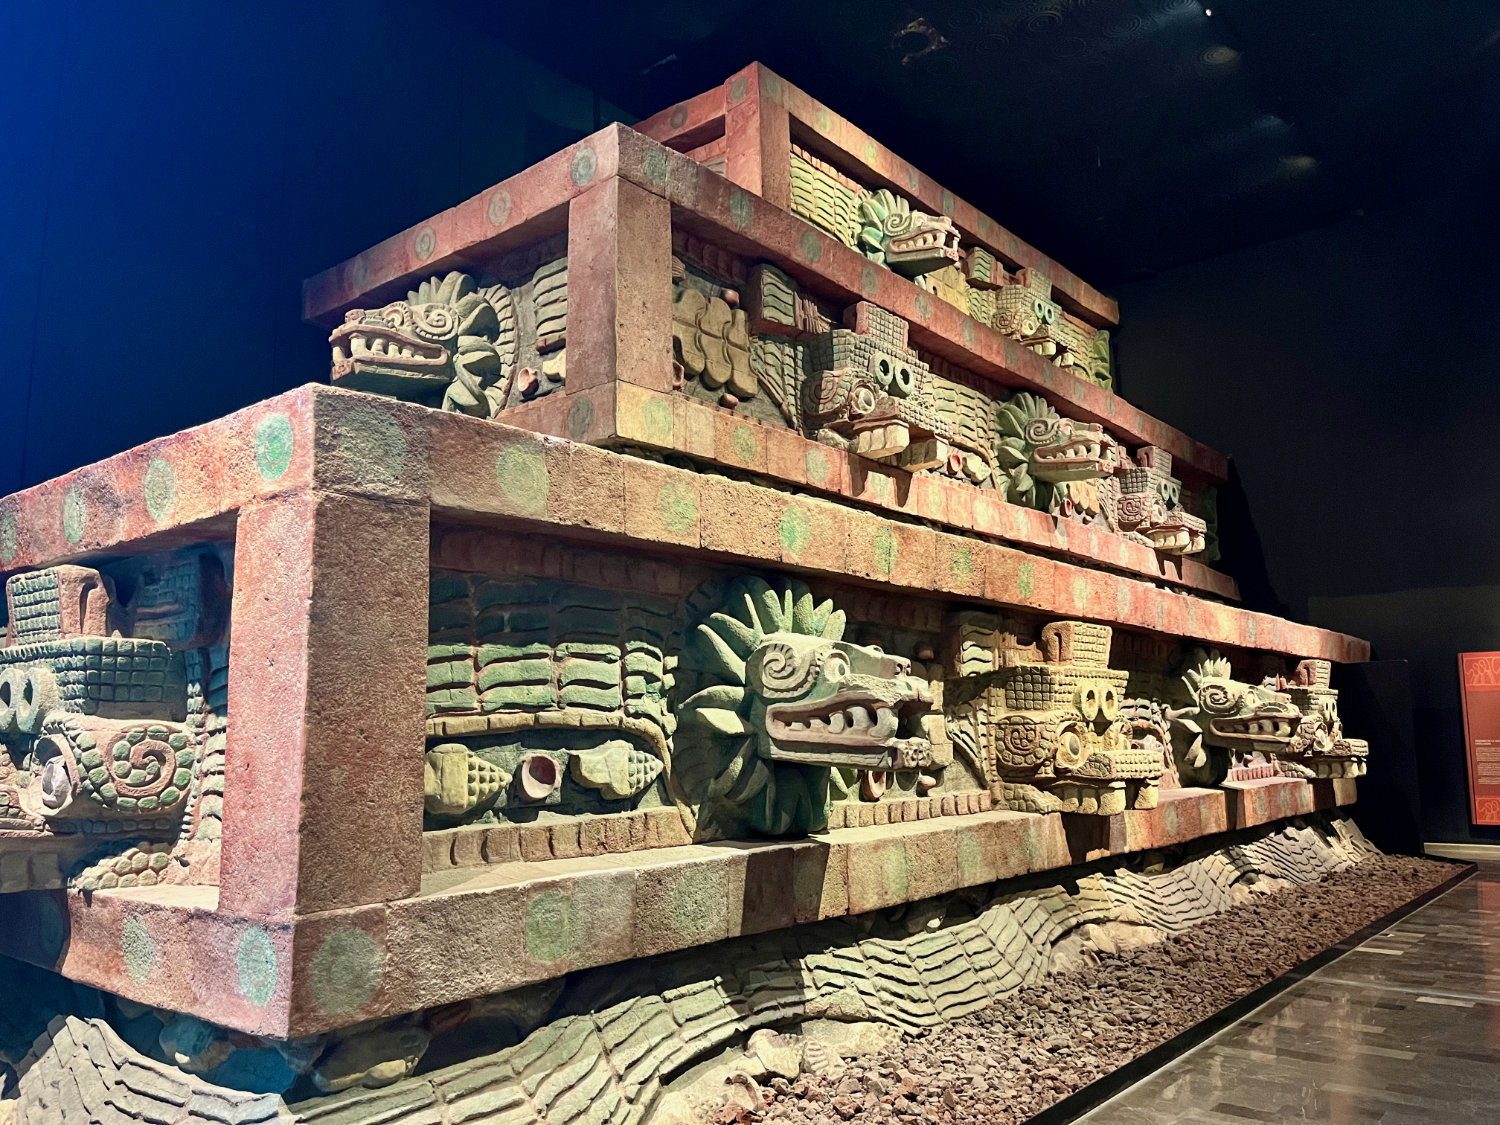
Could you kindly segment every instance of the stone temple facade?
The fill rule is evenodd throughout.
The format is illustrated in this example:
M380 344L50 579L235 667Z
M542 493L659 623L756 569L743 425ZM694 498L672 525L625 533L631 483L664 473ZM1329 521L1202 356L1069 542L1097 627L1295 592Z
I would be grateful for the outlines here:
M1352 804L1369 747L1342 729L1331 665L1369 658L1365 642L1238 608L1235 583L1219 571L1215 493L1226 459L1112 393L1113 301L760 65L632 128L612 126L305 283L305 317L330 331L331 377L0 500L5 629L0 668L0 944L16 975L0 1014L0 1049L17 1121L548 1122L681 1120L687 1073L732 1048L794 1073L969 1011L1047 974L1056 945L1084 925L1119 923L1172 931L1228 907L1258 877L1308 883L1371 852L1339 808Z

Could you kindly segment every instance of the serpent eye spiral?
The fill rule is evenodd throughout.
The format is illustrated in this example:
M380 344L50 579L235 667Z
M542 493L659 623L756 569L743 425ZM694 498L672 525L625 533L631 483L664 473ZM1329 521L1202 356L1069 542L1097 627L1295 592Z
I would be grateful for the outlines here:
M1047 444L1055 440L1060 429L1060 420L1055 417L1040 417L1028 421L1025 428L1025 437L1028 443L1035 445L1042 445Z
M444 340L454 335L458 328L458 318L455 311L449 306L438 304L429 304L412 307L413 326L418 335L431 340Z
M761 645L756 673L757 689L766 698L794 698L805 694L814 682L819 664L807 655L799 654L793 646L784 642L771 641Z
M1227 683L1210 681L1203 684L1200 690L1200 705L1207 710L1219 713L1230 711L1236 706L1238 695Z

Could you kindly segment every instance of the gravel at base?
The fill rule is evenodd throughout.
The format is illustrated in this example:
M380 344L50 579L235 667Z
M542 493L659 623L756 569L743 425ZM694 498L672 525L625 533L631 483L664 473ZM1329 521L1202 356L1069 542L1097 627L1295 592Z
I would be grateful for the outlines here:
M966 1020L910 1039L882 1054L856 1060L837 1073L771 1080L764 1091L766 1110L745 1112L740 1120L837 1125L842 1121L1018 1123L1199 1021L1455 874L1454 865L1397 856L1377 856L1307 888L1293 888L1257 899L1159 943L1120 954L1101 953L1085 968L1051 977L1044 987L1023 990Z

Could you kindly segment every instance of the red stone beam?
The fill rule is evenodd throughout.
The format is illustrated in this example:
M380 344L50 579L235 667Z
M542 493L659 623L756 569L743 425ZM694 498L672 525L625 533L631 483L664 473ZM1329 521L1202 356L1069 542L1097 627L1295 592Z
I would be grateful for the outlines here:
M1316 790L1230 810L1225 792L1186 792L1102 827L1022 814L978 813L910 824L841 830L813 840L552 859L421 881L421 788L427 568L432 557L492 559L540 533L553 542L586 541L654 556L794 571L910 597L938 597L1098 620L1221 644L1341 660L1367 658L1364 641L1161 590L1149 582L1112 575L817 499L701 474L521 430L340 389L309 385L209 424L145 445L0 501L0 565L10 571L148 549L237 533L221 886L8 895L0 949L92 985L264 1035L298 1035L541 980L565 971L888 904L877 874L904 863L912 898L1119 851L1155 847L1294 808L1325 807ZM527 948L524 919L543 894L572 898L581 926L571 947ZM685 879L716 888L715 907L688 932L674 929L660 906ZM441 540L428 549L429 510L443 519ZM800 862L825 874L813 888L795 873ZM1338 804L1353 800L1353 785L1333 785Z
M1033 268L1049 274L1056 299L1070 311L1099 327L1118 325L1118 304L902 159L860 129L757 62L734 74L720 87L676 105L634 125L637 130L680 151L699 146L717 129L729 138L727 178L785 208L788 196L761 191L760 182L790 178L790 142L792 138L821 154L870 188L886 187L915 200L930 213L948 215L961 230L966 244L981 244L1002 259L1010 269ZM751 121L765 122L759 136L749 133ZM753 115L740 112L745 105L756 105ZM768 112L766 106L779 107L779 115Z
M453 268L483 263L503 250L541 237L564 223L563 203L572 215L586 217L605 192L582 199L614 174L672 203L674 218L744 255L773 261L823 296L846 302L870 300L910 321L912 342L1005 386L1036 391L1076 420L1101 422L1130 445L1156 445L1173 454L1178 474L1191 487L1224 480L1228 470L1224 456L1134 407L1110 392L1080 379L767 201L624 126L612 125L508 181L304 283L304 312L308 319L332 327L347 307L382 304L425 277ZM522 231L510 219L498 234L489 209L501 197L526 200L533 223ZM605 378L587 356L580 372L570 352L569 389L592 386ZM570 303L582 292L595 300L583 261L570 262ZM641 318L633 327L652 338L663 329L651 318ZM589 238L605 238L608 229L590 217ZM613 377L629 381L641 379L630 367L613 369ZM585 245L570 234L570 251ZM609 251L592 250L586 262Z
M212 423L164 438L0 500L0 568L7 572L78 560L94 553L154 550L163 542L183 542L196 526L224 533L216 520L256 501L305 489L425 505L456 522L512 517L565 536L605 537L644 550L702 549L748 565L782 566L832 578L850 576L901 591L972 599L1063 617L1078 617L1225 646L1344 661L1368 660L1369 644L1355 638L1161 588L1152 583L806 496L693 472L507 426L356 392L310 384ZM617 409L614 392L647 393L634 388L604 387L577 397L575 404L605 389L599 410L622 434L655 421L635 401ZM166 463L155 475L181 481L168 512L150 501L144 478L154 460ZM783 544L780 523L805 521L809 532ZM566 397L553 396L570 413Z
M1162 792L1158 808L1099 817L993 811L831 831L801 840L741 842L732 847L689 845L617 854L574 855L440 872L421 893L388 903L330 910L273 924L227 911L212 887L168 887L96 893L29 892L7 896L7 912L0 924L0 951L130 999L195 1015L235 1029L275 1037L301 1036L503 991L588 968L871 910L1128 853L1174 846L1252 824L1233 790L1182 789ZM1352 780L1282 783L1285 808L1307 811L1351 805L1357 794ZM560 899L572 905L567 933L540 933L530 918L555 918ZM685 919L669 905L690 886L696 913Z

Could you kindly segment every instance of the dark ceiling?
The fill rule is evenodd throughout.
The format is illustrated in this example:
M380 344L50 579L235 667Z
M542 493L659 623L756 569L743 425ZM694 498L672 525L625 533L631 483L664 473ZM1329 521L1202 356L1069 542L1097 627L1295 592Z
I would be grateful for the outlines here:
M1426 197L1460 180L1495 174L1500 156L1500 1L1487 0L996 0L990 3L790 0L675 0L475 5L467 0L463 10L510 44L640 117L714 85L757 58L1093 283L1104 286L1336 220L1342 215Z

